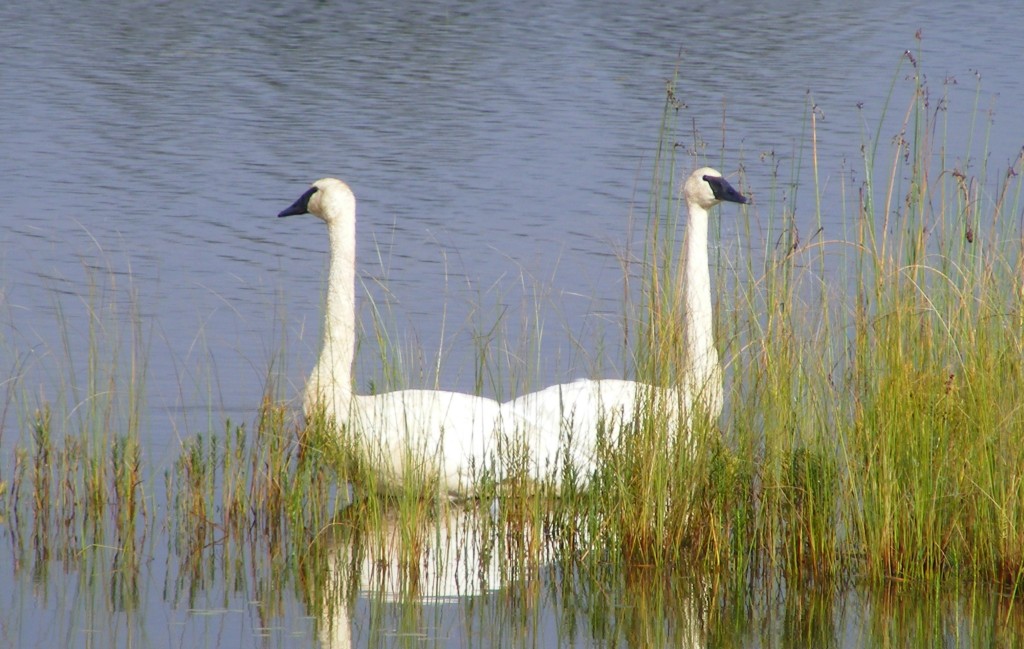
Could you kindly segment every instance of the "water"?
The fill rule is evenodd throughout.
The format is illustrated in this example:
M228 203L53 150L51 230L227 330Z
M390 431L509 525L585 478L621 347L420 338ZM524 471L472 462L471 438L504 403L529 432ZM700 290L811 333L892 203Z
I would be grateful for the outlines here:
M837 190L841 173L861 178L860 144L873 133L894 79L897 84L881 143L896 133L910 88L904 50L913 50L935 91L949 88L951 130L945 138L954 157L987 155L996 170L1015 158L1024 140L1014 109L1024 100L1015 58L1022 36L1014 21L979 19L976 7L954 2L753 3L630 9L608 2L536 6L519 3L289 4L211 9L200 3L60 3L46 8L16 0L0 6L0 314L0 364L11 388L38 401L76 400L63 375L85 380L90 309L108 312L100 347L123 350L137 334L145 364L144 456L155 477L178 455L180 439L198 431L219 430L225 417L251 422L269 376L282 373L284 395L297 395L315 358L326 257L324 227L314 219L274 219L315 178L331 174L347 180L359 197L360 314L370 332L370 302L385 306L385 319L418 383L434 384L432 369L441 356L440 387L471 391L477 338L496 326L513 358L497 358L542 385L582 375L621 376L629 371L622 348L623 258L637 254L666 81L678 65L684 132L693 125L707 144L706 158L732 178L743 164L757 238L766 236L771 167L802 168L801 181L809 185L808 104L816 106L826 237L846 236ZM22 630L13 644L87 644L77 630L57 640L36 629L36 620L75 606L52 595L80 577L53 570L35 595L20 573L8 590ZM150 567L143 601L147 645L168 625L203 626L186 606L160 597L160 569ZM204 644L242 647L258 643L256 626L226 619ZM6 401L0 448L8 465L20 415L35 406ZM371 336L360 349L355 378L363 389L382 374ZM794 204L804 234L818 227L807 193ZM287 629L304 625L300 604L290 600L280 618ZM1016 6L999 1L985 5L988 16L1016 16ZM534 313L544 326L539 352L523 344L535 334ZM486 383L484 392L508 397L509 386ZM724 250L730 258L765 247L756 239L744 250ZM736 241L732 220L724 219L722 241ZM132 641L111 632L102 637L127 645Z

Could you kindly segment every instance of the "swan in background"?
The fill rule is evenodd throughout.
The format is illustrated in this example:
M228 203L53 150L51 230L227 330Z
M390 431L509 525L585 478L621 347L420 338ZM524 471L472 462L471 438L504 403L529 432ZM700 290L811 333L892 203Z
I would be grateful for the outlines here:
M331 422L354 432L354 438L364 445L372 464L380 473L384 486L400 486L406 475L437 476L440 489L454 495L464 495L490 459L495 426L500 413L499 404L494 400L463 393L416 389L396 391L373 395L354 395L352 384L352 368L356 343L355 278L355 237L356 201L353 192L344 182L333 178L319 179L290 206L279 213L279 217L311 213L326 222L330 244L330 259L322 346L319 358L305 389L304 408L307 421L321 413Z
M637 413L658 412L667 417L673 430L689 426L692 415L699 407L713 420L720 415L723 404L722 372L713 336L713 321L708 250L708 210L722 202L746 203L747 199L729 184L719 171L706 167L695 170L688 178L683 189L688 215L683 244L683 265L680 279L683 298L683 337L685 360L679 384L668 389L626 380L582 380L553 386L520 396L501 405L505 429L523 426L514 433L532 449L532 460L538 472L546 472L558 482L561 472L557 469L568 461L575 467L581 482L585 482L595 469L597 434L600 425L611 434L632 423Z

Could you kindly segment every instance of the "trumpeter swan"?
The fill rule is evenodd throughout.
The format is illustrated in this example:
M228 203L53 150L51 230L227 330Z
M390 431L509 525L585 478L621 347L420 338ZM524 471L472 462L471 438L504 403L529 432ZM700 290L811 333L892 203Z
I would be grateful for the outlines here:
M612 432L630 424L638 413L653 412L664 413L673 428L688 427L693 413L700 407L712 420L721 413L723 402L722 374L717 350L714 345L710 273L708 258L708 209L724 201L746 204L747 199L729 184L719 171L705 167L692 172L683 189L688 215L683 245L684 260L681 279L683 296L683 339L686 359L678 386L662 388L626 380L582 380L553 386L518 397L501 405L505 428L527 424L518 434L532 450L534 463L539 471L556 469L552 477L559 478L557 468L565 462L572 462L581 480L585 481L593 470L599 425Z
M355 237L356 201L353 192L344 182L333 178L324 178L317 181L290 206L279 213L279 217L311 213L326 222L330 244L330 258L322 346L319 359L306 386L303 405L307 420L319 412L339 426L347 427L364 447L385 486L392 487L400 484L407 475L436 476L442 489L450 494L467 494L474 474L479 474L490 460L495 426L500 413L499 404L494 400L468 394L429 390L403 390L374 395L354 395L352 384L352 368L356 340L355 325Z

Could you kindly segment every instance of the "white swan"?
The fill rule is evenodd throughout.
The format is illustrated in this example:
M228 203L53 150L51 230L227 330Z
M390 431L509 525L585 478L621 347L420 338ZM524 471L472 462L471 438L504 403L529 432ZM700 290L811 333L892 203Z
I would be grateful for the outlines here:
M562 464L569 460L584 483L593 471L599 425L611 433L631 424L639 413L654 412L665 415L675 431L681 426L689 427L690 419L698 406L710 417L717 418L723 407L722 374L717 350L714 345L710 273L708 258L708 209L724 201L746 203L747 199L729 184L719 171L705 167L692 172L683 189L688 215L683 245L684 260L681 279L683 295L683 336L685 359L679 384L671 388L661 388L626 380L579 380L526 394L500 405L506 430L517 425L524 427L516 432L532 450L532 460L538 473L546 473L558 483ZM563 457L567 449L571 457Z
M495 425L500 412L497 401L468 394L428 390L404 390L364 396L352 393L352 368L356 340L355 325L355 234L356 200L350 188L341 180L324 178L317 181L289 207L279 213L279 217L310 213L326 222L330 241L330 260L322 347L319 359L306 386L303 405L307 420L320 412L331 421L354 432L353 438L362 442L385 487L400 486L407 476L437 476L440 490L463 496L490 459Z

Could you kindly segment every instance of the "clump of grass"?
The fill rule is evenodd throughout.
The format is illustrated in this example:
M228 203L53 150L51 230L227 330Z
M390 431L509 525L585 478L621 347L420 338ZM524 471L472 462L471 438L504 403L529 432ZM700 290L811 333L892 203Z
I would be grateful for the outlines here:
M727 408L719 423L697 420L681 437L654 408L632 430L608 431L602 451L603 467L591 492L570 503L588 522L588 540L603 547L602 558L633 564L687 564L706 572L725 571L739 580L787 580L834 588L851 578L931 584L969 575L1003 584L1015 594L1021 582L1022 415L1015 398L1024 372L1020 237L1017 220L1022 194L1020 157L996 175L989 172L987 154L951 163L943 142L946 97L935 103L914 59L911 96L889 161L880 166L877 139L865 145L865 180L843 177L840 185L852 240L828 237L817 163L817 108L808 100L809 150L814 181L815 233L802 241L794 207L800 187L798 166L790 183L779 181L779 164L771 155L763 158L774 182L754 205L771 210L760 261L718 259L718 296L716 329L726 355ZM655 385L671 385L682 367L676 285L681 210L675 124L681 103L670 85L650 202L636 355L637 376ZM748 218L738 228L738 237L754 238Z
M15 463L10 490L0 494L9 517L4 521L9 529L16 566L31 565L35 579L44 579L53 560L61 562L66 570L76 566L86 572L94 570L111 570L110 593L119 609L134 606L138 593L133 585L138 578L139 562L151 534L151 527L141 473L141 455L136 438L129 435L114 436L107 447L100 447L104 455L97 455L96 446L87 442L89 433L55 435L52 411L46 405L35 413L31 421L31 438L27 444L16 446L14 453ZM30 549L32 561L27 563L25 556ZM96 474L103 475L102 482L97 483ZM26 501L23 494L27 489L30 495Z
M723 324L733 351L731 403L722 430L755 479L748 486L754 516L745 552L782 577L830 583L849 575L879 584L894 580L928 585L969 575L1000 582L1015 590L1020 578L1018 522L1021 418L1013 395L1021 377L1019 224L1006 217L1020 208L1020 157L1012 163L989 193L980 191L981 179L989 176L985 161L973 176L970 156L953 166L936 134L944 132L944 111L936 107L914 61L913 86L901 133L895 138L891 164L877 168L877 142L865 146L865 178L853 192L843 182L844 195L853 196L854 240L799 242L798 236L771 237L784 244L766 251L764 272L748 267L734 285L737 308ZM794 231L787 205L768 197L781 213L779 232Z
M857 502L844 501L844 514L864 551L866 574L875 581L895 579L919 581L972 573L1016 587L1022 573L1018 476L1024 466L1020 448L1024 438L1024 417L1015 404L1024 369L1019 282L1021 271L1016 224L1005 216L1017 212L1005 198L1021 196L1020 157L1013 162L987 201L978 194L970 156L952 167L934 134L942 130L942 110L935 110L914 58L915 91L903 125L908 138L897 138L892 172L880 188L868 174L861 203L863 263L857 298L855 341L848 368L853 407L843 438L847 440L848 486L857 496ZM987 155L978 173L987 174ZM874 229L880 219L886 230Z
M50 417L48 409L37 413L32 429L35 451L32 461L32 474L33 496L32 500L33 524L33 547L38 560L46 560L49 556L51 497L51 463L52 445L50 437Z
M316 439L317 429L299 430L285 405L271 399L269 388L251 432L246 425L226 422L223 434L200 434L183 442L182 452L166 476L169 550L181 561L168 594L173 600L184 596L192 606L195 596L217 580L230 584L251 580L262 610L270 617L280 614L283 594L309 563L309 553L315 551L318 536L348 500L343 487L345 483L328 459L331 440Z
M339 477L328 460L336 443L335 435L325 435L326 426L309 426L300 432L291 422L284 405L265 397L252 435L244 424L234 425L228 420L223 435L198 435L184 442L181 454L167 475L168 500L174 513L171 519L182 555L200 555L214 534L241 543L261 536L272 544L282 543L289 529L317 529L338 510Z
M8 488L0 490L4 522L10 530L16 566L27 565L23 555L31 547L33 570L42 578L53 560L61 561L66 568L101 560L118 570L111 586L118 588L118 606L128 606L134 601L130 585L137 575L139 559L151 532L150 505L145 491L139 430L145 383L145 342L131 289L128 302L131 306L125 325L115 276L111 273L100 283L90 271L88 298L73 298L84 307L86 327L84 359L72 341L76 334L65 314L62 292L55 300L64 357L40 346L33 363L17 362L15 375L7 380L8 396L3 415L12 412L25 436L13 445L14 466ZM57 378L58 391L53 399L25 388L38 373Z

